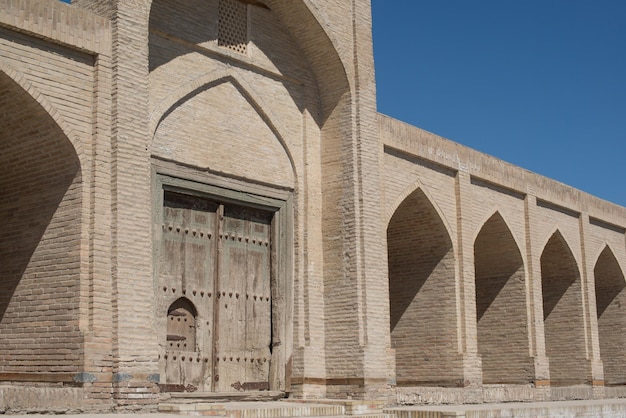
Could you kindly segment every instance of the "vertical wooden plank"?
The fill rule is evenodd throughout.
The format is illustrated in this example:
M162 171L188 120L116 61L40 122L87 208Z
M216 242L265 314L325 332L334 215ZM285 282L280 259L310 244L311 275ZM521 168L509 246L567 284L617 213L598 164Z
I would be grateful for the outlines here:
M223 227L223 233L220 238L223 246L219 284L221 291L219 305L219 346L218 350L220 379L217 390L221 392L235 391L238 382L242 384L245 380L242 365L249 360L244 350L245 332L245 309L242 309L242 302L246 296L245 281L246 271L244 231L245 222L241 218L239 208L231 205L224 208Z
M220 271L219 334L219 382L216 391L251 390L259 390L258 382L268 382L270 357L269 348L271 337L271 308L269 246L271 213L229 204L225 209L221 239L223 251L220 261Z
M213 298L214 302L213 319L212 354L211 363L213 377L211 383L211 391L218 392L220 387L220 359L219 355L220 337L220 327L221 321L220 317L221 285L221 280L223 265L223 256L224 252L223 243L223 237L224 229L223 225L224 213L224 205L219 205L217 212L217 217L215 223L216 234L215 235L216 242L215 263L215 274L213 282L214 286Z
M175 308L173 318L168 318L169 324L167 333L172 336L184 337L184 340L166 341L166 383L172 385L191 386L197 390L211 390L212 374L211 361L213 357L213 334L215 259L215 232L217 204L207 199L171 192L164 192L163 231L159 267L159 288L164 290L159 293L161 299L160 306ZM189 312L193 312L193 318L186 316L187 324L193 319L193 329L184 328L185 319L181 314L180 307L186 304L179 301L188 301L190 307L184 307ZM172 320L181 322L181 326L171 326Z
M250 210L247 222L248 235L252 238L246 243L247 263L247 292L253 296L247 300L246 309L246 349L253 361L249 363L246 372L246 381L254 383L267 382L269 387L269 372L271 356L270 350L271 338L271 302L270 279L270 228L271 218L265 212Z

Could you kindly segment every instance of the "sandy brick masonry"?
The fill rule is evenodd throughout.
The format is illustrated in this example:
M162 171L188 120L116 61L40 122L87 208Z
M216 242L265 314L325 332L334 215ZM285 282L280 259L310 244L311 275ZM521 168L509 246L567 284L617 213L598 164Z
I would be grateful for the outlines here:
M346 400L396 405L626 398L626 270L626 209L377 113L369 1L266 0L263 7L234 0L76 0L70 5L54 0L0 0L0 412L59 412L154 411L173 391L206 396L237 397ZM199 217L189 224L201 224L206 207L222 207L213 214L219 227L225 207L269 216L268 268L258 275L246 253L224 257L220 244L194 246L191 239L176 247L163 238L165 193L182 194L180 211ZM224 317L244 325L259 320L252 308L233 309L208 297L244 297L233 290L266 276L268 314L259 329L269 330L263 359L234 354L246 348L231 345ZM190 346L184 360L166 360L175 341L184 341L167 323L189 317L192 328L180 328ZM180 276L162 283L168 260L183 260ZM194 275L198 289L186 288L186 275ZM217 228L207 239L225 239ZM239 214L234 222L257 222ZM180 236L202 232L183 228ZM219 277L209 290L209 277Z

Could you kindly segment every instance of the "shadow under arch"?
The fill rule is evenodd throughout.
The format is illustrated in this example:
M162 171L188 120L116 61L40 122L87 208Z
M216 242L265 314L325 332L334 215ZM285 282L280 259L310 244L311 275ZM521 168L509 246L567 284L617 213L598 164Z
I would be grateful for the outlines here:
M397 382L399 386L439 385L456 386L462 377L462 369L459 360L456 328L455 261L452 240L441 218L432 203L421 189L416 189L404 199L390 219L387 230L389 280L391 341L396 353L396 364Z
M585 383L588 379L588 362L586 358L584 317L580 271L575 258L562 233L557 229L548 240L542 252L540 259L546 353L549 359L551 384L555 386L566 386Z
M603 362L605 385L626 385L626 334L617 330L626 330L626 283L624 274L615 255L609 246L605 245L596 262L594 268L595 287L600 353Z
M53 104L49 101L47 97L43 94L29 81L18 71L0 60L0 76L9 79L23 90L25 94L29 95L31 99L37 102L42 109L44 109L48 116L58 127L66 138L72 145L80 163L79 167L82 172L82 168L86 163L86 158L83 145L72 127L66 122L65 118L61 115Z
M529 356L525 271L522 255L511 231L500 212L495 211L482 226L474 242L474 254L478 344L478 351L482 358L483 372L483 382L489 384L519 384L528 383L533 380L532 369L532 362Z
M236 72L223 70L208 74L197 79L192 82L182 86L160 103L155 109L150 117L149 127L153 140L160 124L164 120L181 105L199 94L224 83L231 83L247 101L257 113L276 137L288 158L294 178L294 184L298 184L298 174L293 156L285 140L284 135L280 132L285 132L284 128L280 128L276 118L265 101L252 87L245 79L246 78Z
M24 360L20 372L44 372L75 369L79 365L80 355L70 356L59 354L67 344L80 344L79 313L82 180L80 159L75 145L62 125L62 120L45 98L16 73L4 72L7 67L0 63L0 144L0 219L4 220L0 240L0 350L3 358L18 362ZM36 347L31 350L23 350L24 339L35 334ZM41 362L27 361L29 357L49 359ZM41 321L51 322L50 326L41 328ZM30 306L25 316L23 306ZM65 306L62 311L51 306Z

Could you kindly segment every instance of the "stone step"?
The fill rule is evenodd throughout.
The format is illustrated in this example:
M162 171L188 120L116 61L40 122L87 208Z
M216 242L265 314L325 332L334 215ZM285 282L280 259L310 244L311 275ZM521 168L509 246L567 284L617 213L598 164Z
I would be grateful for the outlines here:
M173 399L160 403L159 408L160 413L200 416L212 416L232 418L291 418L296 417L301 418L305 417L326 418L352 417L367 418L396 418L393 414L384 413L377 403L361 401L337 401L333 400L313 401L282 400L278 401L252 402L208 402L197 399L193 403L188 399Z
M384 412L390 414L396 418L492 418L496 417L505 418L568 418L572 417L581 418L626 418L626 399L605 399L603 400L579 400L518 403L457 405L436 405L404 406L385 408Z
M196 403L174 403L164 402L159 405L159 412L165 413L176 414L204 416L217 416L237 418L276 418L309 417L342 416L345 411L342 405L314 404L295 403L280 401L273 402L246 402L210 403L194 402Z

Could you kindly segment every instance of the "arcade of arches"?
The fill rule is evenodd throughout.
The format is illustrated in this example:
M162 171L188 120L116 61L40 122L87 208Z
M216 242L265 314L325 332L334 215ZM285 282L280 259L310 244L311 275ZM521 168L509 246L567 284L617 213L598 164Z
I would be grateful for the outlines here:
M0 411L68 411L155 410L163 397L337 399L372 400L382 404L451 403L626 398L626 242L626 209L377 113L369 1L196 0L155 1L74 0L71 5L55 0L15 0L0 9L0 332Z
M539 257L543 321L542 326L545 337L545 348L533 348L531 318L530 282L524 249L521 249L501 213L496 212L481 225L473 244L475 311L471 312L476 324L478 354L482 362L482 384L487 385L519 385L536 384L535 354L544 350L549 364L549 379L551 387L570 387L589 383L592 377L588 351L589 334L586 329L585 307L580 269L567 241L557 229L547 241ZM402 201L393 214L387 228L391 342L395 351L397 383L399 387L421 386L458 387L463 385L463 363L459 358L463 351L458 339L458 314L459 264L450 233L442 214L422 189L418 188ZM594 274L600 352L602 357L605 383L614 387L623 384L624 343L622 333L615 331L624 326L624 274L610 247L606 245L595 263Z

